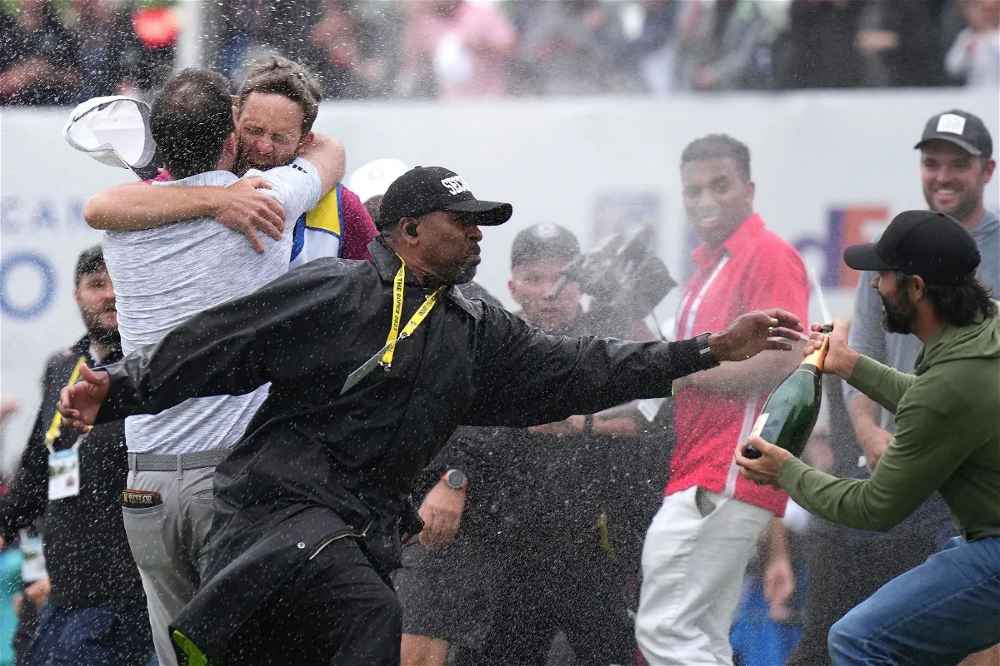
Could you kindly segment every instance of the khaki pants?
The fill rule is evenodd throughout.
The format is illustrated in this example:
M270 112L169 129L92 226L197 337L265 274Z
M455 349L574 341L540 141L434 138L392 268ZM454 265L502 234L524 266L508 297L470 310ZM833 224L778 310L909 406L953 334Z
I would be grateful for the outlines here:
M186 470L164 471L129 471L127 488L159 492L163 503L157 507L139 508L123 507L124 525L132 553L139 570L144 588L155 647L160 666L176 666L177 661L167 627L192 597L199 586L207 537L212 523L214 466Z

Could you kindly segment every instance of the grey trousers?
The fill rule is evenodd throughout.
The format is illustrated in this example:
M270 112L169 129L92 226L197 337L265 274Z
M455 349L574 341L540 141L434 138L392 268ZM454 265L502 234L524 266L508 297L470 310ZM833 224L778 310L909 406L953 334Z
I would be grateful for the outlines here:
M159 492L162 499L162 505L145 508L123 507L124 525L131 550L140 573L145 593L154 643L160 666L177 666L177 661L168 630L169 625L198 589L204 564L205 547L213 512L213 484L214 466L187 470L161 471L129 471L127 488Z

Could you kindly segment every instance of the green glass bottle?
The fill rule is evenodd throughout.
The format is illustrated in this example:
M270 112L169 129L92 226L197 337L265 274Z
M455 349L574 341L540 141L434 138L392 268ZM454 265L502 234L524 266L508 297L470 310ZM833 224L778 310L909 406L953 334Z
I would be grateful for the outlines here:
M822 397L822 370L828 347L828 338L823 340L820 347L806 357L797 369L784 380L769 396L750 436L758 436L766 441L786 449L796 457L800 456L810 436L819 414ZM746 458L760 458L760 451L747 444L742 451Z

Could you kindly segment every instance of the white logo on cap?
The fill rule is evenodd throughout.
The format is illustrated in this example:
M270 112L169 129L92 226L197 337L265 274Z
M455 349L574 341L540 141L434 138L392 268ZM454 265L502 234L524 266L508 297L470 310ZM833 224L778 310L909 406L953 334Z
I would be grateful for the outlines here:
M951 133L959 135L963 134L966 121L964 117L954 114L946 113L941 115L938 121L936 131L943 133Z
M441 180L441 183L449 192L453 196L463 192L467 191L467 188L459 175L455 175Z

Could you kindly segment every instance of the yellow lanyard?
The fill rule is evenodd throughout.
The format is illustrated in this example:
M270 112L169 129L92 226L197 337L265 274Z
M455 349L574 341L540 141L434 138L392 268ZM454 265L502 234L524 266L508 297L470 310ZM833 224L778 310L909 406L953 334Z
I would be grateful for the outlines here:
M387 370L391 368L397 343L413 334L435 306L439 295L445 287L440 287L426 297L423 303L411 317L399 333L399 327L402 315L405 286L405 262L401 260L401 265L394 278L393 285L393 306L391 324L381 358L380 365Z
M53 444L59 438L61 433L62 415L57 409L46 433L44 442L50 453L53 452ZM74 386L79 376L81 367L86 363L85 357L80 356L73 370L67 383L68 387Z

